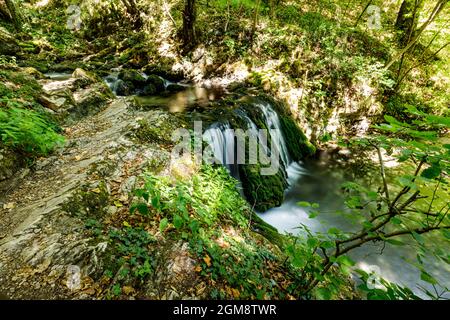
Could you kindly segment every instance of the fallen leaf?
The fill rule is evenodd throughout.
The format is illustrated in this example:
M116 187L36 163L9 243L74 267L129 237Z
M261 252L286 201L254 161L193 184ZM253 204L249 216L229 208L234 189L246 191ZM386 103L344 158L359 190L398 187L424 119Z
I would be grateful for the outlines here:
M231 288L232 293L233 297L237 299L238 298L240 297L240 293L239 290L235 289L236 288Z
M125 227L131 227L131 225L126 221L124 221L123 224Z
M7 203L3 205L3 208L6 209L13 209L15 206L16 205L12 202L8 203Z
M199 265L195 267L194 271L197 272L201 272L202 271L202 267Z
M204 261L207 265L209 268L211 265L211 259L207 254L203 259Z
M91 190L93 192L99 194L101 193L101 190L99 188L95 188Z
M115 202L114 200L114 205L119 208L122 207L123 207L123 205L120 201L116 200Z
M129 295L135 292L135 289L133 287L129 286L124 286L123 285L122 290L125 295Z

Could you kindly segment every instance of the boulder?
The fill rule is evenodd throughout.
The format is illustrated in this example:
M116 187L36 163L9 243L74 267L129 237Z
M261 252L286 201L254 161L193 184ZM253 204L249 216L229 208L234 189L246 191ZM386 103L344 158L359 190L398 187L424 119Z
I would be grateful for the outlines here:
M119 74L119 79L125 81L123 82L127 82L131 83L136 86L141 86L145 85L146 81L145 77L139 72L135 70L131 69L126 69L128 70L122 70Z
M166 79L170 81L174 81L174 82L183 80L183 76L182 72L178 71L173 71L170 65L169 64L165 65L160 64L156 65L154 65L150 64L143 68L143 71L147 74L152 74L157 75Z
M125 82L125 81L119 79L115 85L115 93L119 96L127 96L132 95L135 89L133 84L129 82Z
M19 155L12 151L0 147L0 182L4 181L12 177L17 171L21 166L21 162Z
M14 37L7 31L4 28L0 27L0 44L1 42L0 49L0 54L3 55L14 55L21 50L21 49L18 43Z
M170 83L166 88L166 90L170 93L175 93L180 92L186 90L186 87L179 84L174 83Z
M157 93L159 93L165 91L165 81L160 76L156 75L149 75L146 80L146 85L153 85Z

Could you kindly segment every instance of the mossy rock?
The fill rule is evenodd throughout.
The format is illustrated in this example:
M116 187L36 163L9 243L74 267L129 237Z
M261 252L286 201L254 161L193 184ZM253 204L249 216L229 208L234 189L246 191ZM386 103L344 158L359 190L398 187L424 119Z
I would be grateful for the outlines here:
M121 80L118 80L116 88L116 94L119 96L128 96L133 94L135 90L135 89L134 85L130 82Z
M151 84L146 85L143 90L139 93L139 95L146 96L150 96L155 95L158 91L155 86L156 85L149 83Z
M23 164L23 160L21 160L21 157L16 153L10 150L1 147L1 144L0 146L0 182L1 182L12 177Z
M274 207L281 205L284 199L284 191L288 185L287 181L283 172L284 168L280 167L277 173L273 175L265 175L261 174L262 164L250 164L248 165L240 165L239 170L240 176L245 195L248 201L257 211L262 212Z
M291 156L294 161L299 161L311 156L315 154L316 150L315 146L310 143L308 139L303 132L291 117L287 115L283 115L285 116L280 116L280 120L286 143L287 148Z
M165 85L164 81L160 76L156 75L149 75L145 82L147 86L150 85L152 85L155 89L157 93L162 92L165 90Z
M132 135L141 143L155 143L167 145L173 145L172 136L173 132L179 128L186 126L181 119L172 114L161 111L156 111L151 113L148 118L146 118L139 120L136 127L132 129Z
M175 93L180 92L186 90L186 87L175 83L172 83L168 85L166 89L169 93Z
M171 64L167 64L161 63L156 65L152 64L148 65L142 69L147 74L151 74L159 76L170 81L174 81L175 82L183 80L184 76L181 72L173 71L171 67Z
M49 70L51 71L58 72L74 72L76 69L80 67L80 61L66 61L50 66Z
M144 76L139 72L135 70L131 69L126 69L128 70L122 70L119 74L119 79L125 81L123 82L127 82L131 83L136 86L142 86L146 84L146 80Z
M106 213L106 209L109 203L109 193L106 185L102 180L96 185L84 185L79 188L66 202L62 204L61 209L66 212L74 216L81 218L102 218Z

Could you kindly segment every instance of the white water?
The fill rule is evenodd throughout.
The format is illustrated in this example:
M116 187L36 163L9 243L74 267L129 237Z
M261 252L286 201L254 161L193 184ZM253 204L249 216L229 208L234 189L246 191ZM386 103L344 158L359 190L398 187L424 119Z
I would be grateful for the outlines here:
M270 135L271 133L271 138L275 140L275 146L277 146L281 159L286 168L287 168L291 161L289 154L283 134L280 120L278 115L268 103L263 104L258 104L258 106L262 112L266 121L269 130L271 130Z
M229 171L233 177L239 179L238 165L236 165L235 152L235 135L230 125L227 121L226 123L216 123L211 126L204 132L203 136L203 140L208 143L211 152L208 152L208 155L212 155L215 159L215 163L221 164L225 166Z
M260 215L263 220L277 228L281 233L299 233L297 227L302 224L306 225L312 232L326 232L331 226L347 231L355 231L359 228L347 218L337 213L340 210L344 210L343 200L340 194L339 186L343 181L339 174L327 171L326 168L311 164L304 166L293 162L287 169L290 187L285 191L285 200L280 207L273 208ZM434 293L432 286L421 280L419 271L405 260L415 261L417 252L409 236L405 236L402 240L408 244L404 246L394 246L387 243L384 250L381 243L373 243L367 244L350 252L349 256L356 262L356 267L368 272L379 270L382 278L409 288L417 295L427 299L427 296L418 288L419 284ZM446 265L440 264L434 259L429 258L426 263L428 272L432 274L443 285L450 287L450 268ZM319 214L316 218L310 219L306 208L297 205L297 201L308 201L320 204ZM450 249L448 244L436 238L428 238L432 242L438 241L443 250Z

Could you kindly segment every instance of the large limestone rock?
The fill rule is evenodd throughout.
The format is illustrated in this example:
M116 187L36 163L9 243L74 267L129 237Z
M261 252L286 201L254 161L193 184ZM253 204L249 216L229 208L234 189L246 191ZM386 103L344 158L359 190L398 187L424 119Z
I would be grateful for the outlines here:
M0 54L5 55L13 55L20 51L20 47L18 43L12 35L7 31L4 28L0 27Z
M101 110L114 96L108 86L104 83L102 79L95 74L79 68L74 71L69 79L61 80L55 80L47 79L41 81L44 94L39 98L39 102L48 109L60 116L62 120L70 119L75 120L79 119L85 116L94 114Z

